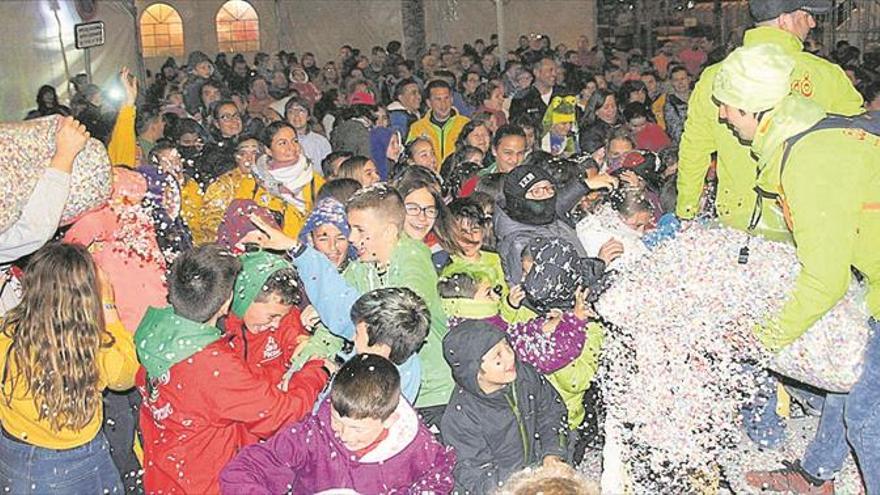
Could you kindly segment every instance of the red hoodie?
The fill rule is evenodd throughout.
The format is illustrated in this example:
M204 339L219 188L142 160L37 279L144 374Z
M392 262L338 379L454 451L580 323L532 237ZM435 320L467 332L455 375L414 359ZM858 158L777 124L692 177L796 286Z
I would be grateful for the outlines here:
M301 312L296 306L289 313L282 318L277 329L256 334L245 330L243 319L230 312L225 319L224 326L227 341L232 349L245 360L250 370L255 374L263 377L275 384L281 383L283 376L287 370L297 346L299 337L308 335L301 323L300 318ZM296 382L291 379L290 388L296 386Z
M231 347L227 339L222 337L189 357L175 364L148 390L144 367L138 372L137 383L144 400L140 413L145 463L144 486L147 493L213 494L219 492L218 476L221 470L244 446L269 437L285 424L298 421L309 414L328 377L318 361L311 361L293 376L288 392L280 391L276 382L253 372L236 349Z

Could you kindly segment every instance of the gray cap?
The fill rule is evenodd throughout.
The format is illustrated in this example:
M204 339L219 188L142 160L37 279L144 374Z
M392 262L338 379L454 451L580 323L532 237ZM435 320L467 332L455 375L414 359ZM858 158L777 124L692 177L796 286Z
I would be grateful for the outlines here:
M822 14L828 12L832 7L832 0L749 0L749 6L752 17L758 22L766 21L777 17L785 13L793 12L799 10L803 10L813 14Z

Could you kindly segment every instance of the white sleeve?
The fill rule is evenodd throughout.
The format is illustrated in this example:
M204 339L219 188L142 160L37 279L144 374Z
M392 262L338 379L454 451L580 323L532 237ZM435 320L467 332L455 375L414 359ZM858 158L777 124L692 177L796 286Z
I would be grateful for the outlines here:
M10 262L34 252L47 242L57 230L69 193L71 179L70 174L49 168L43 174L22 211L20 218L10 227L0 234L0 264Z

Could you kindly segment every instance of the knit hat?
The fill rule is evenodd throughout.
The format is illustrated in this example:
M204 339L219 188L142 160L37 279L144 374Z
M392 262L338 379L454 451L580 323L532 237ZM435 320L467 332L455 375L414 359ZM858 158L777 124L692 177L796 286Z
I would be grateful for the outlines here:
M822 14L828 12L832 6L832 0L749 0L749 8L752 16L756 22L761 22L776 18L782 14L802 10L806 11L812 14Z
M722 63L714 81L713 97L723 103L747 112L756 113L768 110L778 104L790 91L790 78L795 66L794 60L775 44L760 44L736 49Z
M334 198L330 197L321 200L317 203L307 219L305 224L301 230L298 237L299 241L304 244L313 245L310 234L316 229L322 225L329 224L334 225L347 238L349 237L351 230L347 220L345 206ZM354 247L349 245L349 256L351 259L354 255Z
M550 198L542 200L527 199L526 195L530 188L544 180L552 182L552 178L539 162L531 162L522 165L505 175L503 190L505 201L504 210L513 220L530 225L545 225L552 222L555 218L555 211L556 195Z
M242 317L257 297L266 283L273 274L281 270L292 267L292 265L281 257L262 251L247 253L239 257L242 267L236 280L231 310L235 315Z

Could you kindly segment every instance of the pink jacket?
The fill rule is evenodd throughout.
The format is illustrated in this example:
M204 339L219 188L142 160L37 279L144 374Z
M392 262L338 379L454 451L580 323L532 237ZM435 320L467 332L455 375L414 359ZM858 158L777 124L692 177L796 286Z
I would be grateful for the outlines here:
M165 262L156 240L156 234L150 214L140 205L148 188L142 175L124 167L113 167L113 190L108 204L84 215L74 223L64 236L64 242L81 244L88 247L97 265L106 272L113 286L120 319L126 328L134 333L148 306L162 307L166 305L167 290L165 284Z

